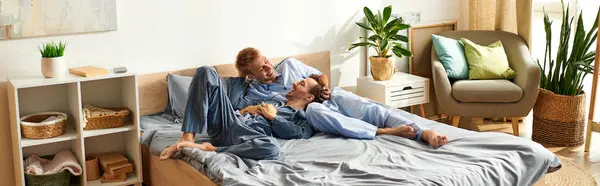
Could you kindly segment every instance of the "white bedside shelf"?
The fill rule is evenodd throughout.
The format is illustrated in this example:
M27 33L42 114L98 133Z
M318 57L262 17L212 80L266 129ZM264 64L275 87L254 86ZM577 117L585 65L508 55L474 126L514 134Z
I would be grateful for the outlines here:
M123 182L102 183L101 184L101 179L94 180L92 181L88 181L87 184L89 186L122 186L139 184L142 182L136 174L132 172L133 173L128 173L127 176L126 180Z
M83 173L78 177L81 181L79 185L121 185L140 184L142 179L142 164L140 139L138 91L137 77L135 73L112 74L90 77L83 77L70 74L60 78L45 78L41 76L27 76L9 77L8 88L9 111L15 179L16 185L25 185L23 160L34 153L40 156L55 154L62 150L70 150L77 158L79 163L82 167ZM85 157L89 155L95 155L108 152L118 152L127 157L134 166L134 172L130 173L126 182L101 184L100 180L87 182L86 173ZM67 114L67 125L65 134L57 137L42 139L29 139L22 137L20 126L20 118L29 114L48 111L55 111ZM84 121L83 106L87 104L105 108L116 107L126 107L131 110L128 121L125 126L117 128L90 130L83 130Z
M125 124L124 126L116 128L101 129L87 130L83 130L83 134L84 138L89 137L104 135L117 133L129 131L133 129L135 125L131 124Z
M59 142L77 139L78 135L76 131L69 127L66 128L65 134L53 138L43 139L31 139L23 138L21 141L21 146L24 147L28 147L33 146Z
M424 111L423 104L428 103L429 101L429 79L414 75L401 72L396 72L390 80L380 81L375 81L371 76L361 77L357 79L357 94L363 97L365 97L382 104L388 105L395 108L406 107L416 105L420 105L421 116L424 117Z

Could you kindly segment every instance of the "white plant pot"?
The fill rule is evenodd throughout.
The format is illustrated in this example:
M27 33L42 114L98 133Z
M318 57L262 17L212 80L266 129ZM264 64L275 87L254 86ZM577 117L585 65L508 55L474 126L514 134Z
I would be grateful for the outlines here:
M62 57L48 58L42 58L41 61L41 66L42 74L46 77L48 78L61 77L67 74L67 67L66 62L63 55Z

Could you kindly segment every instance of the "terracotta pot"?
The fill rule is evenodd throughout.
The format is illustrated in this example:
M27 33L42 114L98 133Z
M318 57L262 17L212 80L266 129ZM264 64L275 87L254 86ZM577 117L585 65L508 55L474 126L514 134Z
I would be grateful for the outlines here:
M371 65L371 73L373 77L374 80L378 81L389 80L394 74L396 70L395 68L395 64L391 59L390 57L385 58L379 57L370 56L369 58Z
M583 145L586 107L586 97L585 93L574 96L568 96L556 94L550 91L540 88L536 102L533 109L533 123L532 140L541 143L559 146L578 146Z
M67 74L67 67L66 62L63 55L62 57L48 58L42 58L41 61L41 67L42 73L45 77L50 78L57 77L61 77Z

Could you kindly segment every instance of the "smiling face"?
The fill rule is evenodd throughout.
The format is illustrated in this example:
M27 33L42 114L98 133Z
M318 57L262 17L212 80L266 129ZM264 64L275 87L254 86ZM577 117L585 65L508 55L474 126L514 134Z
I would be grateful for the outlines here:
M266 57L259 53L258 57L249 63L248 68L248 78L257 80L262 83L271 83L275 81L277 74L273 67L271 63Z
M305 101L309 103L313 101L315 99L315 95L312 94L313 90L319 86L319 83L314 79L309 77L297 82L293 83L292 89L289 92L286 96L288 100L289 101L293 101L300 100Z

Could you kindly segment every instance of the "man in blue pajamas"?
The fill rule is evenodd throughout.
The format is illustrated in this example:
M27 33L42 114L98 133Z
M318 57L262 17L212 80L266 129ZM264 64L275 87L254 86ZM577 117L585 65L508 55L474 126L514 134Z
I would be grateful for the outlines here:
M234 110L233 104L243 104L239 102L251 103L250 100L239 99L241 89L236 87L241 86L240 81L232 80L228 78L221 79L213 67L199 67L192 80L182 128L184 133L179 141L162 152L160 158L165 159L171 157L173 153L183 147L197 148L207 151L228 152L244 158L259 159L279 159L279 145L274 137L289 139L310 138L314 132L313 128L307 123L304 111L308 104L319 99L321 93L324 89L324 81L317 76L311 76L294 83L286 97L289 101L277 109L271 104L262 104L247 107L239 112ZM205 128L212 141L199 144L194 144L195 133L201 133Z
M327 100L322 104L310 104L307 111L307 117L310 123L317 129L323 132L359 139L374 139L375 136L384 134L400 136L426 142L435 147L446 144L448 140L446 135L442 135L432 130L423 129L411 121L381 106L363 99L350 93L346 92L341 89L337 89L333 92L332 99ZM296 59L290 58L284 60L274 67L267 58L254 48L247 48L240 51L236 60L236 67L241 75L254 80L250 83L246 92L245 98L252 100L273 100L285 102L286 100L284 95L289 91L291 85L295 80L302 79L311 74L323 74L317 70L304 64ZM327 95L321 96L326 99L329 98L330 91L325 91Z

